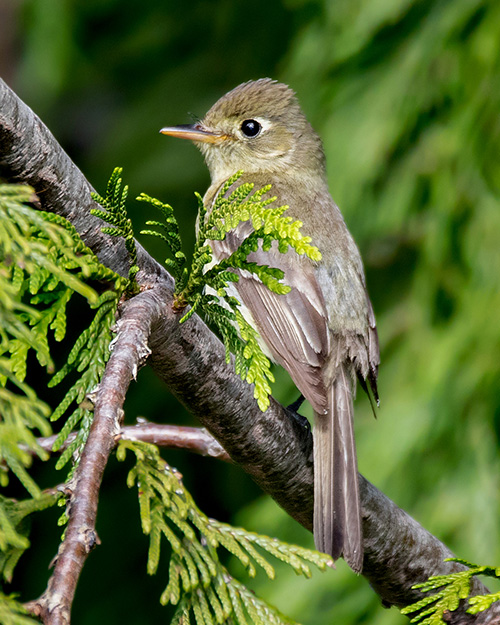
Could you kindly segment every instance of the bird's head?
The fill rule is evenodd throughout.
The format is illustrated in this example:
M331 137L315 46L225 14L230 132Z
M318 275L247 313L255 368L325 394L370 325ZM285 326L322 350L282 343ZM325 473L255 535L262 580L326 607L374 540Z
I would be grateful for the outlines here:
M218 100L207 113L203 120L198 123L164 128L160 131L164 134L192 140L201 150L208 165L213 183L223 181L240 169L248 173L266 173L273 174L288 173L325 176L324 156L321 141L302 113L295 94L287 85L266 78L241 84Z

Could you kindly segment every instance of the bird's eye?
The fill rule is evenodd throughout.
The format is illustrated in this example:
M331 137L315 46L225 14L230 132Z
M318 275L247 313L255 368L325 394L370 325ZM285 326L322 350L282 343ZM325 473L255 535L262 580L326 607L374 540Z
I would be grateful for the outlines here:
M241 125L241 130L243 134L247 137L252 138L258 135L262 128L261 124L257 121L253 119L248 119L243 121Z

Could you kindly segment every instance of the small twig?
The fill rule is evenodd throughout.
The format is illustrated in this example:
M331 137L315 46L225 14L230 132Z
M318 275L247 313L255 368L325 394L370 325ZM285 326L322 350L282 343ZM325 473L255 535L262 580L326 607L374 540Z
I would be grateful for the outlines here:
M99 491L105 467L119 431L123 413L122 408L128 386L149 354L147 343L152 318L150 308L147 304L149 293L145 292L128 303L118 324L118 331L113 350L97 393L94 420L80 462L73 479L66 487L70 496L68 506L69 520L64 539L60 546L56 557L54 570L44 594L37 600L29 604L30 611L40 617L46 625L69 625L71 608L77 583L83 566L89 553L99 541L95 528Z
M152 443L160 447L186 449L204 456L209 456L231 463L231 457L209 432L204 428L151 423L140 419L137 424L132 426L123 426L115 438L115 442L122 440L135 440ZM52 447L58 435L54 435L47 437L41 437L37 439L38 445L48 452L52 452ZM72 432L58 451L62 451L76 438L76 432Z
M116 440L137 440L152 443L160 447L186 449L204 456L210 456L227 462L231 462L230 456L212 435L204 428L191 427L168 425L162 425L148 422L146 423L139 423L134 426L127 426L122 428Z

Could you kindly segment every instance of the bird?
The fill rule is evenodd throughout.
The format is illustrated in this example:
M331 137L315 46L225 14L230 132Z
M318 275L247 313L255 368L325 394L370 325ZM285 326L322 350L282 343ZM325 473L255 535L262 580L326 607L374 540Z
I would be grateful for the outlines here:
M294 91L287 85L267 77L241 84L221 97L199 122L165 127L159 131L166 135L190 140L202 151L212 180L203 200L208 213L225 182L239 170L244 171L241 177L227 192L228 196L238 185L248 182L260 188L270 184L272 189L263 197L276 196L279 206L287 205L286 215L302 223L301 230L321 252L321 260L314 261L290 248L283 254L273 247L251 253L247 260L279 268L284 272L283 282L292 288L286 295L271 292L252 272L238 270L239 280L233 285L244 316L258 332L265 352L272 360L285 368L303 397L311 403L314 412L313 429L314 495L313 530L316 548L337 560L341 555L354 572L361 573L363 565L362 513L359 493L357 460L353 424L353 400L357 380L378 404L377 378L380 359L375 317L368 294L361 255L328 188L325 157L321 140L304 115ZM221 241L211 241L214 260L226 259L252 231L251 222L242 222Z

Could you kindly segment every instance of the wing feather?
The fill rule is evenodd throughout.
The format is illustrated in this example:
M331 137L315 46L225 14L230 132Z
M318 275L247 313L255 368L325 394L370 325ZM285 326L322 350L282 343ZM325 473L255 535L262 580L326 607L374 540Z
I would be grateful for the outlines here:
M241 302L250 314L252 319L274 360L286 368L300 391L311 403L317 412L322 413L326 409L327 395L321 371L330 351L330 337L326 310L323 299L315 278L312 263L301 260L299 272L290 267L289 255L295 253L281 254L275 250L265 252L259 250L249 255L249 260L262 265L266 264L280 269L286 273L285 283L292 288L288 294L277 294L269 290L255 275L245 271L239 271L239 281L233 285ZM214 255L218 259L226 257L236 249L241 241L237 231L228 234L224 241L215 241L211 243Z

